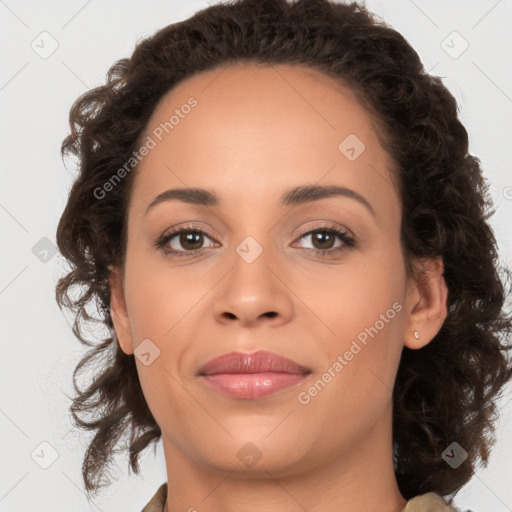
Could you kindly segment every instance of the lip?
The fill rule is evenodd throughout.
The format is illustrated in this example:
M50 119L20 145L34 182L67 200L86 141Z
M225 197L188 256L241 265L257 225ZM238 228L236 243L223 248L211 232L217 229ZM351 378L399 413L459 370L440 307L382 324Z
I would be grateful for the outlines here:
M259 351L260 352L248 353L232 352L218 357L211 360L201 367L198 374L207 385L214 390L224 395L245 399L257 399L272 395L302 382L311 373L310 369L292 360L271 352Z

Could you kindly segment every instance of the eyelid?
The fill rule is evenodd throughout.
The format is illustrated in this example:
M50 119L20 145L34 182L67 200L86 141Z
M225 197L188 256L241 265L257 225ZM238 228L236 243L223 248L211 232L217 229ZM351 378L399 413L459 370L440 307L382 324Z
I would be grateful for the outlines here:
M346 233L347 236L356 240L356 237L351 230L343 226L338 224L331 221L319 221L323 223L322 224L310 226L305 228L301 230L297 236L299 238L305 235L323 229L321 228L334 229Z
M332 221L320 221L323 223L303 228L295 237L292 244L304 237L323 230L330 232L343 242L338 248L325 249L320 249L302 248L307 251L312 251L324 257L329 255L334 256L339 251L350 249L356 246L357 239L351 230ZM184 225L180 225L174 226L162 234L158 239L155 245L158 249L162 250L169 256L190 256L202 254L208 247L192 250L177 250L166 247L171 240L184 232L196 232L211 240L214 244L218 244L217 240L200 227L189 222Z
M155 244L157 248L165 250L165 245L173 238L178 236L184 232L196 232L206 237L211 240L215 243L219 243L215 238L209 235L205 229L193 224L189 223L185 223L183 226L179 224L170 228L164 232L161 236L159 236ZM175 251L182 253L187 253L199 252L205 248L194 251ZM166 249L170 252L173 252L173 250Z

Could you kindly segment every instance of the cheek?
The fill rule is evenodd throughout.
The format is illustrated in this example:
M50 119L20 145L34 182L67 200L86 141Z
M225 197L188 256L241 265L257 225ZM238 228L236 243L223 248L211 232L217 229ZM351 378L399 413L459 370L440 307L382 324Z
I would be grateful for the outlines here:
M184 267L176 267L172 270L160 256L151 258L146 255L135 253L126 259L126 291L127 305L131 329L136 343L138 338L152 337L163 340L172 335L173 331L180 330L189 316L193 316L193 308L201 299L209 282L195 276L192 280Z
M186 334L192 331L197 319L194 315L194 306L198 303L205 292L197 283L178 270L171 271L159 262L146 263L151 260L143 252L138 253L127 254L125 291L132 338L135 351L137 370L142 390L149 408L159 424L166 424L190 413L190 397L177 381L180 365L190 350L190 337ZM143 347L150 353L151 363L147 366L137 356ZM137 347L143 342L147 344L137 351Z
M321 374L331 366L336 377L332 379L331 391L326 396L338 403L353 406L355 412L361 404L377 404L385 404L390 397L403 346L402 337L404 326L404 293L406 282L405 268L399 247L395 250L374 251L371 257L361 258L331 273L323 279L324 286L315 285L309 289L308 303L322 321L318 323L322 333L322 348L328 361L325 369L320 369Z
M316 268L314 278L303 280L298 292L314 314L310 317L317 322L323 338L333 350L340 348L348 341L355 338L360 334L377 323L377 328L385 335L399 330L400 326L395 320L399 317L398 310L403 309L405 282L405 268L401 259L400 251L375 253L368 257L356 255L345 264L334 267Z

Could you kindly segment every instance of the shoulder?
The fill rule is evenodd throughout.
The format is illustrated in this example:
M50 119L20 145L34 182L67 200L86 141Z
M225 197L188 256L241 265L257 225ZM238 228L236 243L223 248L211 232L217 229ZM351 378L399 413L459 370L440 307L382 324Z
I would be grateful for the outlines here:
M442 497L435 493L430 492L413 498L408 501L405 507L401 512L460 512L452 506L446 503ZM141 512L163 512L163 510L167 496L167 483L163 483L143 509Z
M430 492L425 494L416 496L408 501L405 507L401 512L459 512L457 509L450 505L439 495L432 492Z
M166 482L161 485L148 503L144 507L141 512L163 512L164 507L167 496L167 484Z

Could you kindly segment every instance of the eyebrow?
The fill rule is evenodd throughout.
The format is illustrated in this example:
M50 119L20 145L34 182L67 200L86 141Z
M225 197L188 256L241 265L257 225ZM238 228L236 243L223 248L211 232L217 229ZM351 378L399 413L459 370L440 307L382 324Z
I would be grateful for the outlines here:
M361 195L353 190L348 188L334 185L312 185L310 186L297 186L285 192L281 197L279 202L279 206L295 206L308 203L330 197L340 196L352 199L360 203L376 218L376 213L369 201ZM201 206L214 207L220 205L220 198L213 192L205 189L197 188L179 188L177 189L169 189L156 196L146 209L144 215L158 204L169 201L174 200Z

